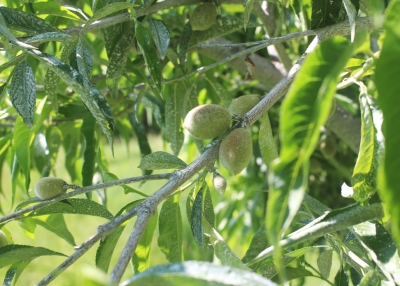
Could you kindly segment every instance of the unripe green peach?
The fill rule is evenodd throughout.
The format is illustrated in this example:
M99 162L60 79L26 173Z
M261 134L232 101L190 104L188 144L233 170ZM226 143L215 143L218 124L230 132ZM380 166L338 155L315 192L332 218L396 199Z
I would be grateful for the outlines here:
M4 232L0 230L0 247L1 247L5 246L9 244L8 241L8 240Z
M219 157L221 162L223 166L235 175L241 172L249 163L251 159L252 155L252 142L251 135L249 131L243 128L238 128L229 133L222 141L219 150Z
M257 104L260 102L260 97L256 94L252 94L248 95L244 95L237 98L232 101L228 108L229 111L232 116L235 115L242 116L249 111Z
M66 192L68 185L64 180L60 178L50 177L45 177L40 179L36 182L36 183L34 187L34 191L37 196L38 197L43 200L47 200L63 194Z
M213 181L212 182L214 187L220 194L224 194L227 186L227 183L224 177L219 174L220 173L215 172L213 177Z
M324 137L321 142L320 145L320 149L322 154L327 158L332 158L334 157L336 153L337 145L335 139L331 137Z
M215 22L216 18L216 9L213 3L205 3L196 7L193 12L190 19L192 30L202 30L200 31L206 30L212 26Z
M186 115L183 126L186 130L187 129L192 136L200 140L211 139L219 135L230 126L231 122L231 117L227 109L218 105L212 104L206 104L204 105L198 106L193 109Z

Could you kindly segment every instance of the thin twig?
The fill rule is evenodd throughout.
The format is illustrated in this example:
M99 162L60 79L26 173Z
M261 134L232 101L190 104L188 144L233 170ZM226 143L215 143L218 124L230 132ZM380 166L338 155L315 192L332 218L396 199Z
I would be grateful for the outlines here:
M0 223L19 218L25 214L36 210L41 208L47 205L52 204L59 201L95 190L100 189L108 188L114 186L132 183L134 182L156 180L168 179L171 177L171 173L167 173L165 174L160 174L141 176L134 177L117 180L107 182L89 186L83 187L78 187L76 190L48 200L42 201L37 204L17 211L13 213L7 215L0 218Z

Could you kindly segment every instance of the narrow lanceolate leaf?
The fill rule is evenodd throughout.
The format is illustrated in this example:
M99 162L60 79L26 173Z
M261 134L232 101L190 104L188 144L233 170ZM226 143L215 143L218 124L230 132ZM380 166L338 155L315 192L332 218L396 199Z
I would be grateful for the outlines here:
M400 170L400 156L398 156L398 146L400 146L400 134L396 126L396 122L400 119L400 82L396 76L400 73L400 66L396 64L400 59L400 27L398 24L400 20L400 1L392 1L386 11L388 11L385 24L385 36L380 57L377 61L376 66L375 81L379 95L378 102L383 114L384 124L383 132L385 139L385 156L383 162L382 171L380 174L380 186L378 191L381 199L385 202L385 207L388 214L391 215L391 223L392 235L399 246L400 244L400 203L400 193L397 188L400 184L400 177L397 170Z
M16 285L16 283L19 277L32 260L25 260L27 261L23 261L12 264L8 270L5 275L4 280L3 286L11 286Z
M105 207L91 200L83 199L68 199L44 207L36 211L32 212L29 216L32 217L51 214L82 214L86 215L102 217L111 220L113 216Z
M170 40L170 34L168 29L162 21L159 21L151 18L148 22L149 23L150 31L153 37L158 52L162 60L165 57Z
M0 35L2 35L8 40L12 43L21 47L26 48L35 48L32 46L28 45L23 42L18 41L16 37L10 32L7 26L6 21L1 12L0 10Z
M215 227L215 217L214 208L213 204L210 190L208 186L206 186L203 200L203 215L204 217L212 227Z
M44 85L45 91L52 105L53 109L55 113L58 113L58 99L57 95L58 87L60 81L60 77L57 74L57 73L50 69L48 69L46 73L44 81Z
M282 104L281 115L281 140L282 144L280 158L272 163L272 171L269 175L270 191L267 209L267 231L271 244L277 246L282 234L286 231L301 204L308 181L309 158L314 150L319 138L320 128L326 121L336 88L336 84L340 73L352 53L352 48L346 39L336 37L323 42L313 53L309 54L292 87Z
M81 40L80 39L76 48L76 60L79 73L88 80L90 80L92 71L92 67L93 65L91 56L89 50L85 47L83 45Z
M150 265L150 253L151 247L154 231L157 225L158 212L157 211L150 220L141 238L133 256L132 261L135 273L144 272Z
M5 21L8 27L14 29L24 32L27 32L33 34L38 34L48 32L61 32L59 29L53 26L42 19L38 17L15 9L4 7L0 7L0 12L4 18Z
M396 245L391 236L381 224L377 222L364 222L353 227L355 233L363 246L368 252L374 261L385 275L387 279L393 283L400 284L400 274L399 270L400 260Z
M383 137L381 129L382 121L382 113L369 95L362 91L360 95L361 123L361 139L359 155L354 169L352 178L353 192L353 198L358 202L363 202L374 194L377 188L377 180L378 166L383 154ZM360 88L365 89L365 86Z
M321 253L320 254L318 258L317 263L319 270L321 274L324 278L328 279L330 274L332 263L332 258L333 250L329 250L329 249Z
M41 34L30 37L24 42L27 43L41 43L51 41L60 41L58 42L68 41L72 39L73 38L71 35L61 32L47 32Z
M115 3L112 3L96 11L89 21L87 21L85 25L80 32L81 36L82 35L86 32L88 27L94 22L114 13L125 9L131 8L138 5L133 3L119 2Z
M192 29L190 22L187 22L182 31L181 36L179 40L179 51L178 55L181 67L185 67L186 59L186 54L189 46L189 42L191 38L193 32Z
M88 186L93 184L93 178L95 170L96 157L97 145L97 141L95 135L95 121L93 117L89 115L85 116L82 124L81 131L86 141L84 153L84 160L82 168L82 186Z
M232 101L233 98L231 93L223 86L214 80L207 77L205 79L207 80L216 93L217 95L220 99L222 103L225 107L228 107Z
M203 210L203 204L202 206L203 198L203 187L197 194L193 204L192 212L191 217L191 227L193 236L195 241L199 246L203 246L203 233L204 233L202 220Z
M34 218L34 222L38 225L39 225L52 232L58 236L63 239L68 243L73 246L77 245L76 244L73 236L68 229L63 215L61 214L53 214L53 215Z
M47 142L45 135L41 132L40 132L38 133L37 133L33 142L34 160L37 169L41 175L41 177L48 177L50 173L51 169L51 159L49 150Z
M198 100L197 85L197 81L195 81L189 86L191 87L187 88L184 96L182 109L183 115L182 113L182 118L184 118L190 110L191 110L199 105Z
M185 86L180 83L174 85L174 93L166 95L166 100L165 107L166 111L165 118L165 134L166 138L171 144L171 148L174 153L174 155L178 155L181 148L183 144L184 138L181 121L181 112L183 96L185 91Z
M140 163L139 168L148 170L167 169L181 169L187 166L186 163L177 157L173 155L166 152L161 151L157 151L157 152L152 153L143 157Z
M271 125L269 119L268 114L265 114L261 117L260 122L261 122L259 132L259 144L262 157L264 162L267 166L269 168L270 168L272 161L278 157L277 147L276 146L272 132Z
M159 218L159 230L158 245L161 250L166 256L167 260L171 262L176 262L183 261L183 255L182 232L182 221L180 209L179 204L179 194L170 197L163 203L160 213Z
M334 281L334 285L337 286L347 286L349 285L349 281L348 276L345 269L344 270L342 266L338 271L335 277Z
M30 147L32 140L32 131L27 128L24 124L20 118L17 118L14 128L14 141L15 153L16 159L18 163L18 172L20 167L21 168L25 177L25 185L27 191L30 183L30 155L31 157L30 151Z
M156 285L187 285L190 280L190 285L217 285L221 286L225 285L236 286L248 285L249 286L270 286L277 285L269 280L258 275L250 271L242 270L225 266L216 265L209 262L191 261L187 261L182 263L177 263L155 266L140 274L137 274L120 285L127 286Z
M253 8L254 2L254 0L246 0L246 4L244 13L244 17L243 22L244 30L246 30L247 24L249 20L251 12Z
M268 247L267 233L266 232L264 227L262 225L257 231L252 239L248 250L247 250L245 255L242 259L243 263L247 263L253 259L260 253L265 249Z
M41 52L37 50L29 50L29 53L36 57L48 66L52 70L58 74L80 97L89 111L90 111L100 126L107 137L112 149L113 147L113 136L114 120L111 111L111 109L106 99L96 87L92 85L77 71L58 59L50 55Z
M343 4L344 6L349 20L351 32L351 39L352 43L354 41L356 24L355 23L356 17L358 12L356 8L353 4L351 0L343 0Z
M43 14L47 15L51 15L65 18L73 20L81 20L81 18L77 15L65 7L59 5L55 3L49 2L45 2L29 3L24 5L28 6L27 9L28 9L36 14L43 15Z
M11 83L10 92L10 98L13 105L23 119L25 124L28 128L32 128L36 102L36 90L34 74L32 69L29 65L27 61L24 61L15 69Z
M0 249L0 268L16 263L20 262L34 259L41 256L53 255L60 256L67 256L63 254L58 252L57 252L41 247L36 247L24 245L13 244L5 246Z
M151 76L159 92L161 92L161 83L162 79L161 70L161 64L156 51L152 45L150 36L146 30L140 22L136 21L135 30L136 34L136 38L138 42L139 47L142 53L148 69Z

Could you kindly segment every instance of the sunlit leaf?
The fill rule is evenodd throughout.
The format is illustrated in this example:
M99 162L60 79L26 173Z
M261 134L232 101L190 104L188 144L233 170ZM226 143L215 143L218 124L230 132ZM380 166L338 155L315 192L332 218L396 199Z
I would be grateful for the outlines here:
M262 157L265 164L269 167L271 166L272 161L278 157L277 147L276 146L272 132L271 125L269 119L268 114L265 114L261 117L260 122L261 122L259 132L259 144Z
M182 161L182 160L175 156L166 152L160 151L158 151L145 156L141 159L141 161L139 167L139 168L144 169L150 170L165 169L181 169L185 167L186 167L186 163Z

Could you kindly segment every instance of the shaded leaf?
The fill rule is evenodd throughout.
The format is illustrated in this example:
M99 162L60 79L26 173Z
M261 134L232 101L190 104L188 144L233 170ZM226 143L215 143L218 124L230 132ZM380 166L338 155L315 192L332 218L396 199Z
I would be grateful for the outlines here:
M265 249L268 247L267 233L264 227L260 227L254 235L251 241L249 248L246 252L245 256L242 259L243 263L247 263L253 259L260 253Z
M46 33L39 34L28 38L25 42L26 43L39 43L51 41L57 41L61 42L71 40L72 38L72 36L68 34L61 32L44 32Z
M170 34L168 29L162 21L160 21L156 20L152 18L147 22L149 23L150 31L152 35L158 52L162 60L165 57L170 40Z
M166 138L171 144L171 148L175 156L177 156L183 144L184 138L181 121L182 102L185 91L185 86L180 83L174 85L174 93L168 94L166 96L165 108L167 111L165 115L165 134Z
M362 279L359 284L359 286L376 286L381 285L381 274L377 271L374 270L367 272L365 276Z
M36 102L36 90L35 79L33 71L27 61L24 61L16 67L14 71L12 81L11 79L10 94L10 98L13 105L23 119L25 124L28 128L32 128Z
M51 204L33 212L28 216L32 217L50 214L79 214L95 216L101 217L105 218L109 220L113 218L113 215L103 206L93 201L85 199L76 199L72 198Z
M161 92L161 83L162 79L161 70L161 64L156 51L153 46L149 35L145 28L144 28L140 22L136 21L135 31L137 42L138 40L139 47L142 53L148 69L151 76L159 92Z
M82 186L89 186L93 184L93 177L95 172L95 168L97 147L97 141L95 137L95 119L89 114L84 117L81 129L80 131L84 136L86 142L83 157L84 158L82 170ZM90 193L86 193L87 196Z
M47 2L40 2L25 4L29 10L30 11L34 12L36 14L43 15L43 14L47 15L51 15L65 18L73 20L77 20L80 21L81 19L80 17L65 7L58 5L58 4L46 1Z
M167 260L171 262L183 261L182 227L182 221L180 209L179 204L179 194L168 197L170 198L166 199L162 206L159 217L159 230L158 245L161 250L166 256Z
M227 285L235 285L240 286L244 285L253 286L257 285L260 286L271 286L276 284L250 271L242 270L225 266L219 266L208 262L188 261L187 262L162 265L153 267L142 273L136 275L121 284L122 286L157 285L194 285L214 285L218 286Z
M19 168L17 168L18 172L20 167L21 168L25 177L25 187L27 191L30 183L30 147L32 140L32 133L23 122L21 118L17 118L14 128L14 137L15 159L17 160Z
M26 260L28 261L23 261L12 264L6 273L4 279L3 286L9 286L16 285L16 283L19 277L31 261L32 260Z
M351 0L343 0L343 4L344 6L349 20L351 32L351 40L353 43L355 36L355 32L356 25L355 21L357 16L358 9L354 6Z
M254 3L254 0L246 0L246 4L245 7L243 23L244 29L246 31L247 24L249 20Z
M204 233L202 220L203 212L203 188L201 188L197 194L194 201L192 209L191 220L191 227L193 235L195 242L200 246L204 245L203 244L203 233Z
M16 45L25 48L35 48L32 46L28 45L23 42L19 41L9 30L7 27L6 21L1 12L0 10L0 34L4 35L7 40ZM8 42L3 42L6 44L6 48L10 48L10 46Z
M347 286L349 285L349 281L348 276L345 270L342 266L338 271L335 277L334 281L334 285L337 286Z
M231 93L230 92L226 90L226 88L217 82L213 80L208 77L205 77L205 78L214 90L221 101L223 105L223 106L228 107L232 101L233 98Z
M90 80L91 76L93 63L92 60L89 50L85 47L83 46L82 41L79 41L77 46L75 50L74 50L76 54L77 70L78 70L80 74L88 80Z
M208 186L209 185L206 185L204 197L203 202L203 215L204 217L212 227L215 227L215 219L214 208L213 204L210 190Z
M193 32L192 29L190 22L187 22L184 27L182 31L181 36L179 40L179 49L178 56L180 63L180 64L183 68L185 67L186 59L186 54L189 46L189 42L191 38Z
M48 69L45 76L44 83L44 87L47 95L52 105L53 109L55 113L58 113L58 99L57 95L58 87L60 81L60 77L57 74L57 73L50 69Z
M13 245L8 245L0 248L0 268L19 262L31 260L41 256L53 255L60 256L67 256L63 254L58 252L57 252L41 247L36 247L24 245L11 244Z
M13 66L18 65L26 59L26 54L24 53L21 54L15 57L9 61L5 63L0 66L0 72L1 72L6 69ZM0 96L1 98L1 93Z
M48 147L47 141L45 135L41 132L39 132L35 137L33 144L34 156L34 160L36 167L41 175L41 177L48 177L50 173L51 167L50 154Z
M333 250L329 250L329 249L321 253L320 254L317 261L318 268L321 274L324 278L329 278L330 273L332 265L332 258Z
M138 167L142 169L152 170L163 169L181 169L187 167L186 163L182 161L182 160L175 156L166 152L160 151L158 151L145 156L141 159L140 165Z
M311 29L316 29L335 24L339 19L339 15L343 4L342 1L333 1L325 0L317 1L313 0L312 3L311 27Z
M272 132L271 126L268 115L267 113L262 116L260 120L259 139L259 144L262 157L264 162L267 166L269 169L271 165L271 164L274 159L278 158L278 154L277 149Z

